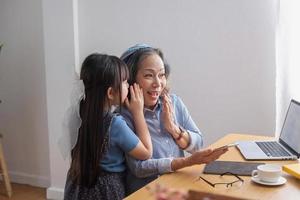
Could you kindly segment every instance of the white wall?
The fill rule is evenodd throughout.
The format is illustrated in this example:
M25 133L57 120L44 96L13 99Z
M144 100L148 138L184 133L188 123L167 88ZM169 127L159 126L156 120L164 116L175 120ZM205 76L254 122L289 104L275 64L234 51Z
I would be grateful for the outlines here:
M285 116L291 99L294 99L300 102L300 81L299 77L300 71L300 60L299 56L300 46L300 24L299 20L300 14L299 15L300 3L298 0L291 0L287 1L280 1L280 9L279 24L277 32L277 57L277 75L276 79L277 89L276 94L277 104L276 131L279 136Z
M274 135L275 129L275 30L277 21L277 8L278 2L273 0L253 0L249 1L231 0L225 1L221 0L163 1L156 0L144 2L139 0L125 1L109 1L85 0L79 2L79 45L81 60L90 53L95 51L115 54L119 55L129 46L140 42L144 42L162 48L172 68L171 79L171 86L176 93L181 96L188 107L194 119L204 134L206 143L209 144L224 135L231 132L252 133L267 135Z
M59 152L57 142L62 133L62 122L65 112L69 105L70 96L70 92L72 88L72 80L75 68L74 41L73 14L73 0L67 0L63 1L59 0L43 0L43 15L44 37L45 59L46 74L47 96L48 120L49 131L50 171L51 186L47 190L47 199L62 199L64 185L67 171L69 167L69 162L64 160Z
M44 59L42 9L41 1L37 0L19 1L15 0L0 0L0 42L4 43L0 58L0 98L2 102L0 105L0 131L4 136L3 145L10 176L13 182L26 183L46 187L50 185L49 174L48 128L47 122L46 91Z

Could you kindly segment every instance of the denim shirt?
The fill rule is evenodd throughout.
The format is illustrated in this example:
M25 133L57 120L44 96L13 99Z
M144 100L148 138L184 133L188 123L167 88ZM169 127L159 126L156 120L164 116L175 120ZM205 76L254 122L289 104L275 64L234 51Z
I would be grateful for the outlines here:
M127 154L126 155L126 161L129 168L127 179L127 192L129 193L133 192L142 187L159 176L161 174L172 172L171 165L173 158L182 157L184 156L184 151L177 144L171 135L165 130L163 120L161 115L162 111L162 100L159 99L158 103L153 110L144 108L144 115L151 137L153 148L153 154L152 158L144 161L137 160ZM190 153L192 153L200 149L203 145L203 140L202 135L198 128L192 119L186 107L178 96L173 94L170 95L174 111L174 120L177 125L182 127L188 132L190 139L190 145L184 150ZM129 126L135 133L134 124L131 113L124 108L121 113Z

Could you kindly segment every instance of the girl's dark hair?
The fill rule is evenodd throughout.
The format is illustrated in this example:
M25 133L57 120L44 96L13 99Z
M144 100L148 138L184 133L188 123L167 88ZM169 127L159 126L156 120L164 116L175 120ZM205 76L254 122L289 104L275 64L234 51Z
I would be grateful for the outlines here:
M146 57L151 55L156 54L162 59L165 69L166 78L168 78L168 77L170 73L170 67L166 61L165 62L164 56L161 50L156 48L148 47L144 47L146 48L142 48L135 51L131 54L123 59L124 62L126 63L129 70L130 76L128 82L131 85L136 82L136 77L138 70L139 65Z
M84 61L82 65L80 77L84 84L85 90L85 98L80 103L80 115L82 122L78 132L77 142L71 153L72 157L71 168L70 166L69 174L73 182L86 187L92 187L96 182L101 171L100 162L108 147L108 139L107 126L104 121L105 119L105 113L104 106L107 105L107 91L110 86L115 90L119 92L120 100L120 106L121 104L122 82L128 79L129 73L125 63L116 56L105 55L96 53L88 56Z

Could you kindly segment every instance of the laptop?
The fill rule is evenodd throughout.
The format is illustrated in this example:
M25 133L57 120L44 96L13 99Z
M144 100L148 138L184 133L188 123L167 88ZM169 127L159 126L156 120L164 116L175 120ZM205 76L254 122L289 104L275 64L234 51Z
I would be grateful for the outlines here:
M278 141L238 141L237 147L243 156L247 160L295 160L299 158L300 154L300 103L292 99L289 106L283 126L281 132L280 136Z

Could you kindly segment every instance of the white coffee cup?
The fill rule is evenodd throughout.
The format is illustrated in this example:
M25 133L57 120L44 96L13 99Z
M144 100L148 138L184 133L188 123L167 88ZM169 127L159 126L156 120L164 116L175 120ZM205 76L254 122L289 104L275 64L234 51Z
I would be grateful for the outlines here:
M263 164L265 165L261 165L257 166L257 170L253 170L252 173L252 177L255 177L259 179L260 181L272 183L277 182L281 176L282 171L282 167L278 165L274 164Z

